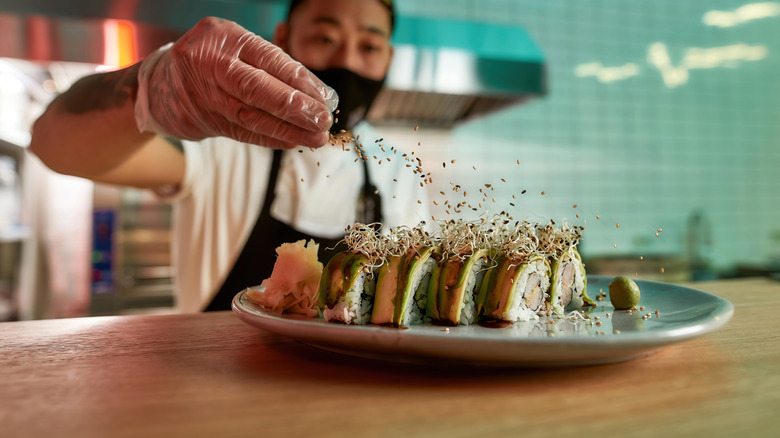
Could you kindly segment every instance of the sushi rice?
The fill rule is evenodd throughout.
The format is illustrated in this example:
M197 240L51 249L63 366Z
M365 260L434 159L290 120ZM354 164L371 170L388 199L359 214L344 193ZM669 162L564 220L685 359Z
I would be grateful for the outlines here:
M338 322L361 325L369 322L373 305L374 293L374 287L373 274L361 271L354 282L354 286L349 289L339 298L337 302L332 308L323 307L323 316L327 321Z

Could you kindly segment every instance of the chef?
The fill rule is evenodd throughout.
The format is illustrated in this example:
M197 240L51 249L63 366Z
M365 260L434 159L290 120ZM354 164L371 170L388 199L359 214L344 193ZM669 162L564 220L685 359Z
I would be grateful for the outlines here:
M350 224L380 222L388 226L415 225L427 217L423 180L408 158L382 142L363 119L382 85L393 55L390 39L395 18L390 0L292 0L287 19L276 27L272 44L230 21L206 17L174 43L160 49L144 60L125 69L84 77L53 101L34 125L30 150L55 171L104 183L148 189L174 204L173 245L177 307L182 312L229 309L233 295L249 286L256 285L269 276L275 259L274 249L282 243L314 238L320 245L320 260L327 258ZM332 134L357 138L357 142L332 144Z

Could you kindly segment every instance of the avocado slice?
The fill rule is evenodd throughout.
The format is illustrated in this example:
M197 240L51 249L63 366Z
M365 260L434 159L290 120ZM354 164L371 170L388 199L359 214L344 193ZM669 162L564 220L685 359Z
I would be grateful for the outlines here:
M355 284L360 272L368 263L368 258L362 254L345 251L334 255L324 268L318 291L320 307L332 309L338 302Z
M393 325L401 326L406 316L407 305L409 300L414 300L419 287L428 287L428 284L421 284L417 289L413 288L413 281L416 277L421 269L432 255L433 251L433 247L425 247L404 256L403 267L401 274L397 280L398 290L394 298L394 302Z
M569 303L565 306L556 306L559 294L563 293L558 286L560 280L564 270L563 267L570 259L567 255L570 251L578 265L579 273L582 277L583 281L583 289L578 297L582 300L582 305L595 306L595 302L587 295L587 278L584 265L579 253L575 247L571 247L565 252L563 256L553 260L551 264L551 282L549 302L554 313L561 314L565 311ZM572 296L573 301L576 297Z
M398 256L394 255L387 257L385 261L378 270L373 309L370 322L374 324L389 324L393 322L395 299L398 292L398 286L399 272L404 260L404 256Z
M404 310L409 299L413 299L416 290L412 290L411 280L416 276L419 270L430 257L433 252L433 247L425 247L400 256L393 255L388 257L383 265L379 268L374 299L374 305L371 318L371 324L392 324L397 326L401 325L405 315Z
M547 264L548 262L540 255L533 255L521 263L502 256L496 261L497 264L486 272L477 300L478 314L488 319L498 319L515 305L515 299L525 299L524 292L515 290L525 270L529 264L542 260Z
M431 278L428 301L428 316L438 323L452 325L459 325L463 301L466 293L474 293L465 289L470 275L478 275L472 272L476 264L486 258L485 253L479 250L465 260L453 259L448 259L439 263ZM474 284L475 290L481 285Z
M497 264L489 269L486 273L484 278L476 301L477 305L478 314L488 318L495 318L508 310L512 305L514 285L519 278L521 271L521 264L515 263L505 256L501 256L496 262Z

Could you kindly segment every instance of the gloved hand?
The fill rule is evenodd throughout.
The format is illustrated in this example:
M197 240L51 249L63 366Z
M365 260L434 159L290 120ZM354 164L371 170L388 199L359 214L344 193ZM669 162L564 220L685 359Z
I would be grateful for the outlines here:
M138 76L139 84L135 107L135 118L140 131L150 131L182 139L195 140L217 136L225 136L244 142L276 148L289 148L297 146L319 147L327 143L338 96L303 66L274 45L233 22L211 17L202 20L171 46L158 50L141 63Z

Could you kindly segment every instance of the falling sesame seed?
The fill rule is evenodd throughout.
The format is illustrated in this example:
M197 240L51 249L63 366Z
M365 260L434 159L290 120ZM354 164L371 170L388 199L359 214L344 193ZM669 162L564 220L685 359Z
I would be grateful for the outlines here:
M657 228L657 232L659 233L663 231L660 227L658 230Z
M575 217L578 218L579 218L579 214L575 214Z
M414 131L417 131L419 129L419 125L417 125L414 127Z
M574 204L573 207L573 208L577 208L578 206L578 204Z
M541 194L541 195L545 195L546 193L546 191L542 191Z
M320 163L318 160L317 165L319 167L320 167Z
M659 233L657 231L655 234L655 237L659 237Z
M665 271L663 267L660 268L660 273L664 273Z
M502 183L503 182L505 182L507 181L503 178L501 178Z
M330 178L331 176L332 175L328 174L327 173L326 178Z
M518 165L520 164L520 160L519 159L517 160L516 161Z
M600 216L597 215L596 218L598 221L600 218Z
M640 260L643 260L643 256L640 256Z
M474 166L472 166L475 171L476 171L476 167Z
M615 244L612 246L615 248L618 246Z
M443 162L442 163L443 168L446 168L446 164L447 163Z
M523 194L524 194L528 191L526 190L524 190L520 193Z
M453 159L452 161L451 159L451 164L453 164L457 161Z
M398 180L397 179L393 179L394 182L398 182Z
M417 202L418 204L422 204L421 200L418 200Z
M616 228L619 228L620 226L619 222L617 223L616 224Z
M301 178L300 181L303 182L304 182L304 178Z
M397 195L393 195L393 199L396 199L397 197Z

